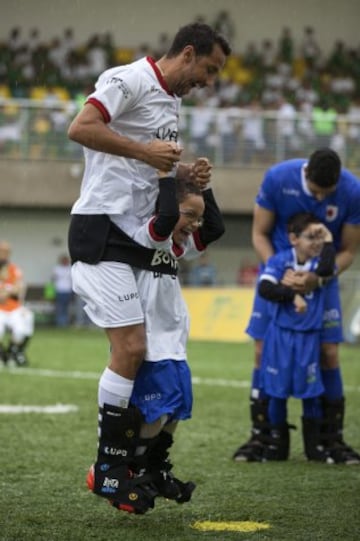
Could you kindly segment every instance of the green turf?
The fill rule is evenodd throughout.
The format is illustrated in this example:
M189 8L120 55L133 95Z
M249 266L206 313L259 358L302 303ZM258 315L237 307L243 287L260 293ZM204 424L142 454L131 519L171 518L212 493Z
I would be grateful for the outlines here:
M252 361L252 344L189 343L189 358L195 380L193 418L179 426L172 455L175 473L181 478L193 480L198 484L191 503L180 506L173 502L157 499L155 509L142 516L134 516L119 512L107 505L106 501L88 492L85 485L86 470L95 457L97 421L97 377L107 362L107 343L102 333L96 330L78 331L39 330L30 346L31 365L29 371L0 371L0 404L47 405L59 403L78 405L78 412L65 414L0 414L0 541L83 541L87 540L158 541L226 540L323 541L358 541L360 537L360 466L338 466L307 463L302 454L299 401L291 400L289 404L289 421L298 425L298 430L292 433L291 459L286 463L236 464L230 458L235 448L247 438L249 433L248 395ZM345 439L360 450L360 348L342 346L341 355L347 402ZM253 533L227 532L203 532L191 528L195 521L254 521L271 524L269 529ZM64 377L38 372L39 369L64 372ZM73 372L89 377L70 377Z

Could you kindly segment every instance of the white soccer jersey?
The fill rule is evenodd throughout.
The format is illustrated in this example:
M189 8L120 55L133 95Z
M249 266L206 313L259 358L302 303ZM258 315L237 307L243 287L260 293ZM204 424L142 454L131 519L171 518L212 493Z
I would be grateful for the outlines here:
M148 143L155 139L177 142L178 136L178 122L181 100L170 92L154 61L148 57L125 66L115 67L104 72L97 81L95 91L88 97L88 101L98 108L111 129L120 134L138 142ZM79 199L75 203L72 209L72 214L108 214L117 225L132 236L135 230L148 219L154 211L156 198L158 194L158 177L155 169L140 161L112 155L84 148L85 167Z
M189 317L187 307L182 295L180 283L177 276L157 273L149 271L135 269L135 275L145 319L145 326L147 341L147 348L145 360L154 362L167 359L180 360L187 360L186 349L189 331ZM151 220L138 230L135 236L135 240L146 247L158 248L154 257L169 259L169 253L175 259L183 258L190 259L197 257L202 250L198 247L192 235L188 238L186 243L180 248L173 243L171 238L161 241L155 240L152 234Z

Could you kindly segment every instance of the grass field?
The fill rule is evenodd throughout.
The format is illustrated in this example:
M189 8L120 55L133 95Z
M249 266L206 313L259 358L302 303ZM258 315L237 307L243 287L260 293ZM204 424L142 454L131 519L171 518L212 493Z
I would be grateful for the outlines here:
M182 505L158 499L154 510L143 516L135 516L117 511L101 499L88 492L84 482L87 470L95 456L97 421L97 379L107 361L107 342L99 330L75 330L63 331L38 329L30 348L31 366L20 370L3 369L0 373L0 541L107 541L111 540L134 541L225 541L229 540L250 541L358 541L360 537L360 466L339 466L309 463L303 458L300 425L300 404L292 399L289 404L289 421L298 425L298 430L292 433L291 459L286 463L236 464L230 459L234 450L249 435L249 383L252 365L252 344L231 344L190 342L189 357L194 380L194 403L193 418L179 426L172 456L175 472L182 479L196 481L197 488L190 503ZM345 439L360 450L360 348L343 346L341 354L347 402ZM6 413L6 405L53 406L57 404L72 405L75 409L67 413L19 412ZM255 531L205 531L194 529L194 524L207 521L230 528L232 522L240 522L244 530L255 523L268 528Z

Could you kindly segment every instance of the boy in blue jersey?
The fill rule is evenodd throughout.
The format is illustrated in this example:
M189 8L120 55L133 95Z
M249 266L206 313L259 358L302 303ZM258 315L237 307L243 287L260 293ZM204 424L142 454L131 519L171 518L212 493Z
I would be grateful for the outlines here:
M336 254L336 274L323 281L313 272L297 271L286 274L282 282L300 293L310 292L323 285L326 291L324 321L321 337L321 347L320 358L324 388L322 430L332 458L336 463L360 463L360 455L345 443L342 436L345 404L338 355L338 344L343 340L339 288L337 276L352 264L360 241L360 182L352 173L342 168L339 156L329 148L315 150L308 160L302 159L289 160L275 165L267 171L257 196L254 212L252 238L254 247L263 265L273 254L290 247L286 225L290 217L298 212L310 212L320 219L332 233ZM263 440L269 433L267 396L260 390L259 380L263 338L269 321L268 302L256 294L247 333L255 340L255 366L252 379L251 404L252 431L250 440L236 450L232 458L237 461L261 461L263 457ZM319 460L318 455L310 458Z
M321 404L319 398L324 391L320 368L320 337L322 328L326 293L324 288L318 288L311 292L303 295L282 284L282 278L289 271L299 271L314 272L320 277L330 276L334 272L335 264L335 252L330 231L312 213L298 213L291 218L288 224L289 239L292 247L281 251L270 257L259 279L258 289L260 296L271 302L269 308L271 320L265 334L261 360L260 385L269 398L268 416L269 420L269 432L268 441L264 449L263 460L287 460L289 453L290 441L287 420L287 398L292 396L303 400L303 418L305 453L311 457L317 453L320 459L333 462L333 460L324 450L320 436Z

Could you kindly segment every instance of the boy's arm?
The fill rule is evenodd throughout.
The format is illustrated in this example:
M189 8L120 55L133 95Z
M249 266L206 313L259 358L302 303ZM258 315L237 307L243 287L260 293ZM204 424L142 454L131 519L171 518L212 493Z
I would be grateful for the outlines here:
M336 255L335 249L332 242L325 242L321 251L318 266L316 270L316 274L320 277L332 277L335 269Z
M201 243L204 247L220 238L225 233L225 227L222 215L218 206L211 188L208 188L202 191L205 203L204 219L204 223L200 229L199 227L199 236Z
M275 283L266 279L264 279L259 282L258 291L260 295L267 300L280 303L291 302L295 299L296 292L289 287L285 286L280 283Z
M152 233L160 240L168 238L171 234L179 218L179 207L176 195L176 180L172 177L164 176L159 179L159 194L157 204L158 207L156 215L151 222Z

